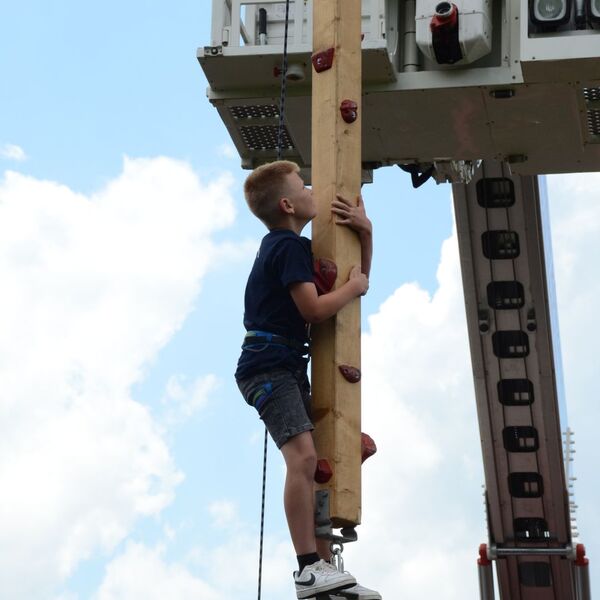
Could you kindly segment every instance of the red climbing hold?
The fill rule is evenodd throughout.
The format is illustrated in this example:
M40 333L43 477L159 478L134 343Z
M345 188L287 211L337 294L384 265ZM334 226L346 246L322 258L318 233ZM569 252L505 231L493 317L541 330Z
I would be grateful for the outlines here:
M365 460L370 457L377 452L377 448L375 442L367 433L361 432L361 463L364 463Z
M317 288L318 295L321 295L331 291L337 277L337 265L331 260L322 258L320 259L315 259L314 264L314 282Z
M312 63L314 68L317 73L320 73L327 70L331 68L333 64L334 55L335 51L333 47L324 51L316 53L312 56Z
M354 367L347 365L340 365L339 369L344 378L351 383L355 383L359 382L361 378L361 374L360 370Z
M340 108L341 113L343 120L347 123L353 123L357 120L358 116L358 103L352 100L347 99L342 101Z
M322 484L326 483L330 480L333 475L333 471L327 459L320 459L317 461L317 465L315 473L314 478L317 483Z

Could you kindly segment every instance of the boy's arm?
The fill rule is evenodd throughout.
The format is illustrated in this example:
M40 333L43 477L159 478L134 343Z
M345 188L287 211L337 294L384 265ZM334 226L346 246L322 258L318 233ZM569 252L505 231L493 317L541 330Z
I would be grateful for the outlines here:
M368 286L368 279L356 265L351 271L349 280L337 289L326 294L318 295L315 284L311 282L300 282L291 284L289 289L293 300L304 320L310 323L319 323L334 315L354 298L366 293Z
M361 268L363 273L369 277L373 252L372 229L372 224L367 216L363 200L361 195L358 196L355 204L337 194L337 200L332 202L332 212L337 215L336 224L347 226L357 232L361 246Z

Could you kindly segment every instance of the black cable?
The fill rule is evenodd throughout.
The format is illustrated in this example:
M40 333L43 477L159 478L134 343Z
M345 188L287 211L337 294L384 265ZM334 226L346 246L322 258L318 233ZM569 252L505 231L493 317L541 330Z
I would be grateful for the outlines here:
M284 40L284 45L281 75L281 85L277 147L277 160L281 160L282 154L284 124L286 89L286 82L288 66L288 44L289 14L290 0L286 0ZM266 497L267 456L268 440L268 432L265 426L264 439L263 472L262 483L261 517L258 574L258 600L261 600L264 533L265 501Z
M279 113L278 139L277 142L277 160L281 160L282 156L282 152L284 125L285 104L286 94L286 87L288 64L288 39L289 17L289 12L290 0L286 0L285 22L283 58L281 72L281 87ZM294 18L298 18L297 13ZM296 6L296 14L298 10Z
M262 493L261 516L260 535L259 558L258 585L258 600L262 599L261 598L262 572L263 547L264 531L265 502L266 492L266 479L267 459L268 437L267 429L265 426L264 439L263 473L262 484Z

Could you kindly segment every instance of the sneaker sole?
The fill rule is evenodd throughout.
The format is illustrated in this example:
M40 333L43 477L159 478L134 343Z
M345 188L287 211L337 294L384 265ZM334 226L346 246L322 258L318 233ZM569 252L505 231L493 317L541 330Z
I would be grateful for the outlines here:
M362 595L355 593L350 592L345 595L342 590L338 590L332 594L328 600L382 600L382 595Z
M305 590L297 590L297 598L300 600L305 600L305 599L318 597L319 595L328 593L333 592L341 591L350 587L356 585L356 581L352 578L342 583L330 584L329 586L325 586L318 589L313 588Z

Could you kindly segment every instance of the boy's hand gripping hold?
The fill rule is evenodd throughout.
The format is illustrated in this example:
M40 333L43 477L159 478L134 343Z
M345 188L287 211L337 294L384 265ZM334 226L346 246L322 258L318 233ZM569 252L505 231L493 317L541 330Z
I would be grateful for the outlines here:
M359 235L372 234L372 225L366 214L364 203L361 195L357 196L356 205L341 195L337 195L337 200L332 202L332 212L337 215L336 224L345 225L356 231Z
M352 267L351 271L349 275L349 282L358 286L358 289L363 291L360 291L360 295L364 296L367 292L369 287L369 281L366 275L362 271L360 267L356 265L357 266Z
M348 227L357 233L359 237L361 248L361 266L362 272L368 277L370 273L373 249L372 236L372 224L370 220L367 216L363 200L361 195L357 196L355 203L338 194L337 199L332 202L331 209L336 217L335 223L339 225Z

